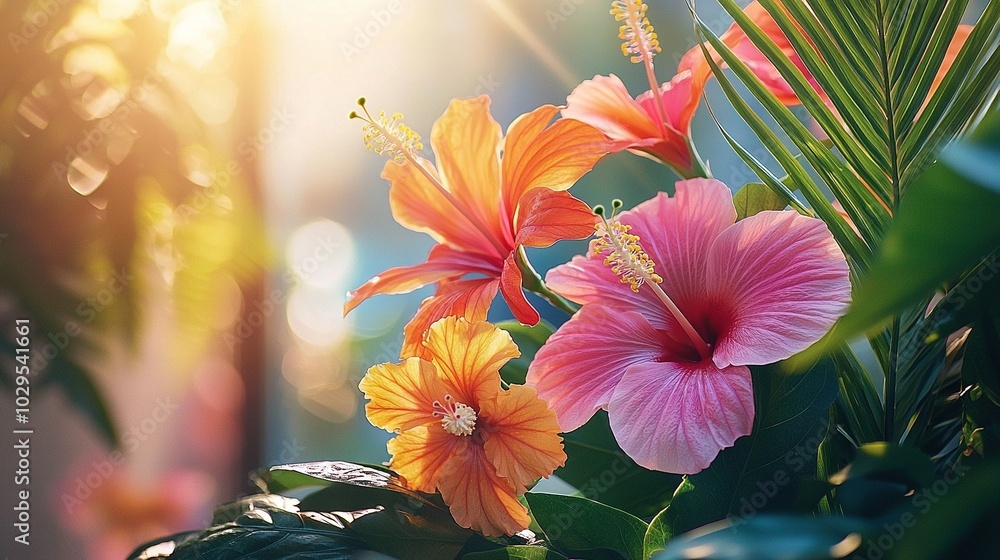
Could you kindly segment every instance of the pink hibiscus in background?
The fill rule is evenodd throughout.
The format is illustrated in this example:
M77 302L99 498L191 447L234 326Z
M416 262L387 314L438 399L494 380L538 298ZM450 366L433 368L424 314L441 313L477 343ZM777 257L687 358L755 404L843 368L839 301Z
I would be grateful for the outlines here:
M791 87L767 57L757 48L738 24L734 23L719 37L773 94L785 105L792 106L802 104ZM817 92L824 95L819 85L774 19L758 2L754 1L742 10L776 45L800 71ZM713 73L700 45L696 45L683 56L679 66L679 72L690 71L695 88L701 91ZM727 67L714 48L706 43L707 50L712 54L713 60L723 68Z
M599 75L580 84L567 98L567 106L561 113L564 118L574 119L594 126L615 142L614 151L629 150L655 159L670 167L683 177L703 176L705 172L690 140L690 122L699 102L705 82L693 83L691 71L680 72L668 82L659 85L652 60L661 50L657 37L646 15L647 5L639 0L613 2L612 13L621 24L618 36L624 40L622 51L634 63L642 63L650 89L634 99L621 80L613 74L606 76Z
M576 119L598 128L617 144L618 150L625 149L650 156L664 163L686 178L700 173L694 170L695 156L690 141L690 123L700 99L701 89L693 87L691 71L685 71L659 87L659 97L651 88L634 99L617 75L598 76L579 84L567 98L567 106L561 113L564 118ZM658 99L664 120L661 125L657 104Z
M846 260L823 222L791 211L763 212L738 222L729 189L716 179L678 181L674 198L662 193L611 221L620 252L607 258L631 285L605 264L606 254L573 257L572 261L551 270L546 279L551 289L584 306L547 341L530 366L527 380L556 412L562 429L569 432L583 425L599 408L608 410L612 430L622 449L642 467L688 475L706 468L721 450L751 431L755 412L749 365L768 365L800 352L822 337L847 309L851 288ZM607 237L591 243L592 251L609 245Z

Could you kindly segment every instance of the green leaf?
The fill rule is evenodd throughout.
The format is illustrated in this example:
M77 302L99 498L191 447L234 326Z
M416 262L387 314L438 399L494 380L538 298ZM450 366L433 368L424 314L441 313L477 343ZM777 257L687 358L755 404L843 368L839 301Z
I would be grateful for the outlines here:
M903 504L915 490L931 485L935 479L934 466L928 457L912 447L904 447L884 442L876 442L860 446L852 463L831 477L830 481L837 485L836 501L845 514L874 517Z
M536 546L521 545L519 546L509 546L489 551L479 552L463 555L461 560L566 560L565 556L557 552L544 547Z
M341 517L330 514L306 513L295 512L275 507L265 507L248 511L230 522L210 527L195 538L179 543L169 559L174 560L272 560L294 559L319 560L347 560L354 558L361 542L345 528L352 516Z
M771 560L778 558L801 560L820 560L842 558L857 550L862 541L857 533L869 529L865 521L848 518L827 516L813 518L772 515L761 515L747 521L727 520L714 523L697 531L680 536L671 541L663 552L653 557L652 560L686 560L692 558L711 558L715 560Z
M835 340L842 340L876 327L894 313L927 297L944 282L976 264L1000 244L1000 194L968 179L966 172L941 163L931 167L910 190L899 210L873 267L856 288L851 309L834 331L838 336ZM979 166L991 168L1000 174L1000 159L979 160ZM1000 135L995 140L1000 148Z
M909 517L900 541L891 549L889 558L896 560L933 560L943 558L993 558L1000 547L1000 486L996 482L1000 476L1000 462L990 461L970 470L960 465L940 478L933 487L919 493L914 497L913 504L917 508L916 514Z
M656 552L663 549L672 536L668 520L673 517L673 513L668 511L669 508L665 508L656 515L649 524L646 534L644 536L644 553L645 557L649 558Z
M667 504L682 479L679 475L653 471L641 467L625 454L618 445L610 428L606 411L599 411L585 425L572 432L563 435L565 452L568 458L565 466L554 472L556 476L577 488L585 497L641 517L653 516Z
M611 558L610 554L629 560L644 560L643 540L648 525L640 519L622 511L585 498L550 494L527 492L525 497L532 514L550 543L559 550L574 558L591 558L600 559Z
M255 509L275 508L290 511L298 511L296 500L276 494L257 494L238 499L218 506L213 513L211 525L219 525L235 521L241 516Z
M399 507L393 507L364 515L353 521L349 527L350 531L364 540L370 549L390 555L399 560L424 560L430 558L455 558L468 541L476 534L472 531L458 526L448 513L426 508L418 514Z
M341 461L323 461L317 462L280 465L269 468L266 478L267 489L272 492L285 492L293 489L316 486L325 489L304 499L303 509L336 510L364 509L381 505L385 506L406 501L429 504L439 507L430 497L407 488L399 477L387 471L367 466Z
M82 366L61 353L52 362L49 372L50 377L46 378L46 383L54 383L62 386L73 405L85 415L94 425L109 444L117 446L120 440L105 399L89 374Z
M527 326L515 321L506 321L495 324L496 326L508 332L519 349L521 353L520 357L510 360L501 368L500 373L503 380L510 384L524 384L528 367L537 352L555 330L550 324L543 320L534 326Z
M200 533L199 531L186 531L151 541L137 547L125 560L153 560L169 558L180 544L197 537Z
M740 220L766 210L782 210L788 206L787 200L776 193L764 183L750 183L745 185L734 194L733 201L737 211L737 219Z
M838 391L837 375L832 361L825 360L815 364L805 372L793 374L785 373L781 364L764 367L752 367L756 411L752 433L736 441L733 447L723 450L708 468L694 475L687 476L676 492L669 506L658 516L656 533L651 535L646 545L647 549L663 545L652 539L667 539L731 515L751 518L761 511L775 508L793 500L798 479L815 477L817 451L827 432L827 412Z

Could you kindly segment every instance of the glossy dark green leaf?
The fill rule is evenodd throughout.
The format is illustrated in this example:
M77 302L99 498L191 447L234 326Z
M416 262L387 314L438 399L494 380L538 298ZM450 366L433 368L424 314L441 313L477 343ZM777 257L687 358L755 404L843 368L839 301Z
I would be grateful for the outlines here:
M462 560L566 560L566 556L544 547L523 545L521 546L509 546L493 550L468 554L462 556Z
M454 559L469 540L474 537L475 533L456 524L448 514L428 507L418 513L395 507L363 515L351 523L349 528L351 532L364 540L368 548L387 554L400 560L422 560L431 558Z
M639 517L653 516L667 504L681 480L682 476L648 470L638 465L620 449L611 430L606 412L598 411L593 418L580 428L564 435L564 448L568 458L565 466L553 473L561 479L577 488L585 497L628 512Z
M640 560L644 559L643 539L648 527L644 521L625 512L585 498L550 494L528 492L525 497L532 514L550 544L561 552L572 558L579 558Z
M778 558L800 560L821 560L843 558L856 551L861 543L860 531L868 528L864 521L836 516L811 517L797 517L773 515L761 515L747 521L737 520L726 520L717 522L693 532L679 536L668 543L664 551L652 557L652 560L685 560L693 558L710 558L714 560L773 560Z
M534 326L527 326L515 321L506 321L495 324L496 326L508 332L519 349L521 353L520 357L510 360L501 368L500 373L503 380L510 384L524 384L528 367L537 352L554 331L553 327L543 320Z
M260 509L275 508L290 511L297 511L297 501L277 494L257 494L238 499L218 506L213 513L210 525L219 525L235 521L241 516L254 509Z
M737 211L737 219L740 220L766 210L782 210L788 206L788 201L766 185L762 183L750 183L745 185L734 194L733 201Z
M195 538L199 535L199 531L187 531L154 540L138 546L125 560L153 560L169 558L180 544L188 540Z
M438 505L427 496L407 488L399 477L385 470L343 461L323 461L319 462L280 465L269 468L266 478L268 491L281 492L304 487L321 487L320 491L305 498L303 509L322 510L345 510L362 509L408 501Z
M345 514L344 518L332 514L300 513L272 507L249 510L231 522L210 527L196 537L178 544L170 560L290 560L295 559L318 560L347 560L353 557L359 549L363 549L363 543L345 528L352 516Z
M658 516L656 534L647 539L647 548L662 546L662 542L651 541L653 537L664 540L728 516L739 516L745 519L795 500L798 479L816 477L817 450L827 433L828 410L838 392L837 374L832 362L825 360L815 364L805 372L793 374L784 372L781 364L764 367L752 367L756 411L752 433L736 441L733 447L723 450L708 468L695 475L687 476L662 514Z

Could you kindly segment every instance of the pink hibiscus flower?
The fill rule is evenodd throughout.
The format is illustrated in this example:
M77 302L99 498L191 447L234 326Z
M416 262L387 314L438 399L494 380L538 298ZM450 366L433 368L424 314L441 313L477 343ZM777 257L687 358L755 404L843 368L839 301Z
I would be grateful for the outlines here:
M621 22L619 37L624 40L622 51L635 63L643 63L650 89L636 98L632 97L621 80L613 74L606 76L599 75L582 83L568 96L566 108L562 110L562 116L589 124L600 130L615 142L614 152L626 149L662 162L684 177L701 176L704 172L690 139L690 122L699 102L705 81L693 87L692 71L683 71L661 86L655 74L652 58L662 50L646 14L647 5L639 0L613 2L612 14Z
M751 431L755 409L749 366L775 363L803 350L822 337L847 309L851 288L846 260L823 222L791 211L763 212L738 222L729 189L716 179L694 179L677 182L675 197L662 194L611 220L591 246L591 256L579 256L547 273L549 287L584 306L547 341L529 368L527 380L554 409L562 429L569 432L583 425L598 409L607 409L614 435L624 451L639 464L651 469L684 474L696 473L708 466L720 451Z

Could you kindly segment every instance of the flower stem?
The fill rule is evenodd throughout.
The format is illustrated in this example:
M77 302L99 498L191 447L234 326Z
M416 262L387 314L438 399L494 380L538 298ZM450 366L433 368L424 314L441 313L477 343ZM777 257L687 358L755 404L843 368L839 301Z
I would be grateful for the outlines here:
M549 289L540 276L534 269L528 260L523 246L519 246L516 255L516 262L522 274L522 287L542 297L556 308L561 310L572 316L579 308L579 306Z

